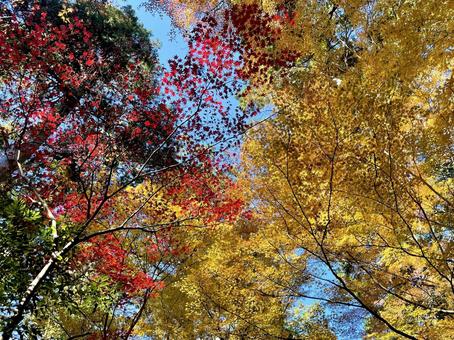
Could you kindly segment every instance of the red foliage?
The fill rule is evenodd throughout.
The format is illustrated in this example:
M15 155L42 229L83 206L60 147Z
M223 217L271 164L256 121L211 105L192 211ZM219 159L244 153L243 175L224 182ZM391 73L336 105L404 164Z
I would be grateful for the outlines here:
M222 222L231 222L236 220L242 212L244 205L242 200L231 197L228 193L234 191L235 187L235 183L223 173L219 172L213 173L203 172L193 169L192 173L183 174L178 184L169 190L169 195L173 197L174 203L178 205L190 216L196 216L204 222L206 226Z
M145 61L134 55L125 62L103 50L89 22L83 22L74 11L66 23L48 19L47 11L36 5L29 11L8 11L8 22L0 21L0 74L2 78L0 120L9 126L1 128L2 140L9 163L9 168L0 168L0 181L6 178L31 201L45 200L60 222L64 222L72 232L64 237L84 237L88 225L95 219L109 225L117 223L114 199L122 199L121 192L114 191L148 178L161 182L173 182L167 194L173 196L173 201L183 207L189 216L200 216L207 224L236 218L243 204L238 200L226 198L222 189L232 183L226 179L215 178L219 167L211 154L238 140L236 136L247 127L247 119L252 112L242 112L232 104L230 97L243 89L244 85L239 76L243 66L238 43L230 28L225 30L212 18L207 18L197 25L188 38L189 54L183 58L174 57L166 69L144 67ZM139 290L162 287L146 273L134 270L128 262L128 253L123 249L121 240L111 235L89 240L78 260L85 264L93 263L96 270L121 286L127 294L133 294ZM166 256L178 256L189 250L177 243L168 235L159 237L160 247L166 248ZM18 153L28 181L24 182L17 170L16 157ZM156 260L157 253L149 252L150 261ZM252 11L246 18L252 21ZM156 80L160 71L163 78Z
M234 27L234 32L238 37L240 47L238 49L242 55L244 62L244 68L238 73L241 77L248 79L252 76L266 74L268 68L280 69L292 66L301 56L298 51L282 49L275 49L276 45L281 37L281 26L286 25L295 26L295 20L292 14L282 6L276 15L271 15L265 12L256 4L240 4L232 6L229 10L225 12L225 21ZM224 30L231 30L226 24Z
M137 271L128 261L128 255L127 251L123 249L120 238L112 234L108 234L102 237L97 237L90 240L88 245L84 247L78 255L78 261L82 264L89 264L94 265L97 271L101 274L105 275L111 279L113 283L119 284L125 293L129 295L133 295L139 291L146 289L154 291L162 289L165 284L161 281L156 281L146 273L142 271Z
M224 143L245 129L247 125L244 114L229 100L233 95L239 93L245 84L239 79L238 74L242 64L236 47L229 42L228 37L229 32L223 32L214 18L208 16L196 26L187 38L189 53L183 58L176 57L169 61L169 68L164 72L163 85L161 91L164 95L164 102L175 110L178 122L186 126L186 133L178 135L177 140L193 155L203 158L206 153L206 147L215 144L220 149Z

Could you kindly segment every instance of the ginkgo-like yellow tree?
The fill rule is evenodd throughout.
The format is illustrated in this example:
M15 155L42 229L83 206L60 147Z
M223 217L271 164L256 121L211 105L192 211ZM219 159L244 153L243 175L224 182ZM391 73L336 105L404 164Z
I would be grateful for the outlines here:
M255 85L250 100L266 98L275 108L278 116L250 134L243 153L244 175L250 183L254 205L261 220L259 228L286 235L292 251L298 250L301 260L293 275L306 275L319 289L318 296L336 304L347 304L366 312L365 334L389 340L399 335L407 338L448 339L454 336L452 325L454 314L453 209L453 157L454 135L452 55L453 10L448 1L286 1L256 7L262 16L279 17L266 25L278 25L279 37L274 44L263 47L258 36L245 36L255 55L267 52L277 56L289 49L298 56L286 67L263 66L251 76Z

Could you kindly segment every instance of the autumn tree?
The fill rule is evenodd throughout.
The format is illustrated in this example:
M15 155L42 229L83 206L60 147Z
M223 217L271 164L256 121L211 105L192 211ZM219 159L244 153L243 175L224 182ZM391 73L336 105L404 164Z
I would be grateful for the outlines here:
M102 1L8 1L1 4L0 69L2 94L1 123L2 140L1 173L2 203L1 214L2 274L5 278L0 286L3 336L6 340L13 336L79 336L130 337L148 301L163 287L166 275L191 251L175 230L193 227L203 227L240 209L240 202L224 197L221 190L230 180L221 174L223 164L218 164L215 155L244 130L244 115L227 115L230 109L223 99L241 86L233 76L237 67L233 51L213 37L211 20L199 25L193 33L193 45L188 56L171 60L168 67L162 69L156 62L154 44L130 8L119 9Z
M174 1L160 2L181 26L188 17L188 56L172 59L165 69L155 64L153 43L130 9L119 9L100 1L9 1L1 5L0 61L2 154L0 159L2 274L5 278L0 287L4 338L19 335L54 337L84 336L128 339L132 334L172 338L274 338L333 339L342 330L376 338L452 339L454 279L452 229L453 189L452 10L447 1L354 0L350 1ZM258 107L262 109L241 150L241 169L232 172L231 160L214 157L249 127ZM242 112L231 103L230 95L238 94Z
M251 65L247 70L256 86L250 98L271 103L277 113L276 118L256 129L245 145L243 163L254 193L254 205L265 222L264 229L279 230L300 254L301 263L295 268L295 275L307 275L307 282L295 294L305 296L304 288L313 285L326 293L316 295L321 300L362 310L368 318L365 333L379 338L392 338L396 334L408 338L450 338L453 311L452 216L452 176L448 174L452 161L452 60L449 33L452 29L451 13L438 3L379 1L317 2L292 1L280 3L238 5L232 16L243 18L238 23L251 52ZM264 38L250 33L257 22L273 32L274 36ZM256 14L246 21L248 10Z

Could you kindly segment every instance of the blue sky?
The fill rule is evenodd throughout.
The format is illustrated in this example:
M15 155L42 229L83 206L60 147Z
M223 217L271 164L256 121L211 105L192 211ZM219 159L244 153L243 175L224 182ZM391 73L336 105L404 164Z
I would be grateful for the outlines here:
M172 26L170 18L164 14L155 14L145 10L145 8L140 6L144 1L142 0L128 0L124 1L119 1L119 5L131 5L135 10L140 22L149 30L150 30L154 38L160 42L161 46L158 51L159 58L161 63L164 64L171 58L176 55L182 56L186 54L187 50L186 44L180 32L174 30L174 34L172 36Z

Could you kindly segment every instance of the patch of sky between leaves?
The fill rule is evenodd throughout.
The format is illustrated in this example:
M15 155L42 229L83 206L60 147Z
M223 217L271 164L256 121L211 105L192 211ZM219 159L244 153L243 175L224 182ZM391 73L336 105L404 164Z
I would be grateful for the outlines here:
M159 40L160 47L158 50L158 56L161 64L165 65L167 61L175 56L183 57L188 51L187 45L182 34L172 26L171 20L165 13L152 13L143 7L144 0L117 0L116 4L120 6L130 5L135 11L135 13L139 20L144 26L147 29L151 32L153 39Z
M314 298L309 298L301 297L296 299L291 306L291 312L288 319L289 324L293 322L303 315L301 313L307 312L317 304L322 304L329 324L331 328L338 340L360 340L363 338L365 329L365 315L361 309L340 305L325 303L323 301L315 299L316 296L325 299L329 299L329 296L326 296L323 289L327 285L323 285L323 280L328 280L332 282L338 283L335 277L322 262L314 260L308 261L306 269L315 280L311 282L305 282L297 291L304 295L309 296ZM301 247L294 250L294 256L303 256L305 252ZM321 278L319 281L315 277ZM344 323L340 320L344 318Z

